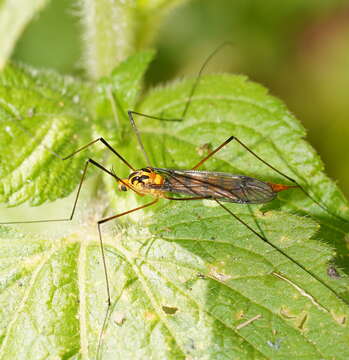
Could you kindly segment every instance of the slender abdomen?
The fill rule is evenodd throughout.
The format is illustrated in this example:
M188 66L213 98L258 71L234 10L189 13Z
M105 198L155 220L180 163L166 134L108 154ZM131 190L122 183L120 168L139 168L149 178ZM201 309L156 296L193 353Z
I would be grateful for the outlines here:
M167 174L166 179L163 185L165 190L174 194L183 194L195 196L200 196L230 202L245 204L255 204L268 202L272 200L276 197L277 193L270 184L248 176L240 175L233 175L228 173L199 171L182 171L166 169Z

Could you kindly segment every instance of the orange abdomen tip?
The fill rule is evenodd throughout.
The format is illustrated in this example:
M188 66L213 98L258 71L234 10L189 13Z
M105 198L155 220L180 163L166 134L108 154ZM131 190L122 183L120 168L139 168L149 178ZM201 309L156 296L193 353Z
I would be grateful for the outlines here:
M299 186L293 185L286 185L280 184L268 183L271 187L274 192L278 192L290 189L291 188L296 188Z

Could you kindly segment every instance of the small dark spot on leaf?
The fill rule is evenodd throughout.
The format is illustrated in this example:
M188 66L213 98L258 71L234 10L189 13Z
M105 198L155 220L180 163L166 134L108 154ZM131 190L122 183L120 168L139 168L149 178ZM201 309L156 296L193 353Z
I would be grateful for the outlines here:
M206 143L196 148L196 150L199 156L202 156L209 153L213 150L213 148L211 143Z
M196 279L190 279L184 282L184 286L187 290L192 291L193 284L194 284Z
M197 277L201 279L205 279L206 278L204 274L200 273L199 274L198 272Z
M340 279L341 277L341 276L338 272L336 268L335 269L334 265L329 265L327 269L327 274L330 278L335 279Z
M178 308L176 307L167 306L163 305L162 308L165 313L169 315L174 315L178 310Z
M239 310L241 311L237 312L236 317L238 319L242 319L246 316L245 315L243 310Z
M211 235L210 240L216 240L216 237L212 236Z
M301 321L298 327L300 330L304 330L304 325L306 321L308 316L306 314Z
M192 338L189 338L186 347L189 348L189 349L188 353L190 354L192 350L195 350L196 349L194 341Z

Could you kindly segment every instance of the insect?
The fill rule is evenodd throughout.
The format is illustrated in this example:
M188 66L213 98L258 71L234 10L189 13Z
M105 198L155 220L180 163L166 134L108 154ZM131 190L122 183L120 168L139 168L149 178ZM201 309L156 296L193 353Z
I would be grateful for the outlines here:
M319 281L331 291L336 292L302 264L295 260L284 251L272 243L263 235L258 232L228 208L224 203L229 202L242 204L259 204L269 202L276 198L279 192L298 188L305 192L302 187L266 162L250 149L238 138L231 136L190 169L184 170L152 167L141 138L133 118L133 111L128 112L130 121L136 133L141 148L147 161L148 166L138 169L134 168L128 161L103 138L99 138L77 150L67 158L72 156L92 145L97 141L102 143L118 157L124 164L130 168L130 175L126 178L122 178L90 158L86 163L73 208L72 218L84 178L89 165L95 166L112 176L117 182L119 191L131 191L140 196L150 195L155 199L143 205L103 219L97 222L103 261L104 271L106 278L108 305L105 318L100 335L97 353L97 359L101 348L102 336L111 311L111 293L102 237L101 225L112 220L153 205L161 199L172 201L192 201L205 199L215 201L223 209L257 236ZM294 184L288 185L267 182L247 176L220 172L200 171L199 168L219 151L233 141L235 141L254 156L280 174L284 176Z
M153 205L163 198L170 201L178 201L211 200L215 202L230 215L250 230L254 234L279 252L325 286L339 297L335 291L309 270L271 242L262 234L257 231L234 213L225 203L254 204L266 203L275 199L278 193L292 189L298 189L315 202L320 207L327 211L322 204L317 201L296 181L278 170L253 151L241 140L233 135L228 137L223 143L211 151L190 169L183 170L153 167L146 151L140 134L134 120L135 115L157 120L176 121L183 120L188 110L193 95L198 84L205 65L220 48L218 48L205 62L200 70L189 95L181 119L166 119L148 115L133 111L128 111L128 117L146 161L146 166L138 169L131 164L115 149L104 138L100 137L81 147L68 156L61 159L65 161L98 142L102 144L130 169L130 175L126 178L121 178L117 174L91 158L86 161L73 205L70 217L66 219L50 220L36 220L27 222L64 221L73 219L81 190L89 166L96 167L115 179L119 190L124 192L131 191L140 196L150 195L155 199L145 204L118 214L104 218L98 221L97 225L105 277L108 306L103 328L111 309L111 293L103 243L101 226L105 223ZM289 181L291 185L266 182L252 177L221 172L215 172L199 170L202 165L232 141L236 142L245 150L268 167ZM99 342L100 344L103 332L102 328ZM101 349L99 344L97 352Z

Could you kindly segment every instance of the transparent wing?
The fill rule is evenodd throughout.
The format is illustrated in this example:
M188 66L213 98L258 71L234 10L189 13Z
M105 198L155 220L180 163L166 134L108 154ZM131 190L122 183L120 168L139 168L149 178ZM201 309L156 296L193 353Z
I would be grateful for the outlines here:
M165 177L165 182L162 186L162 190L177 194L183 194L218 199L222 201L232 202L246 204L253 204L269 202L274 199L277 194L268 183L243 175L234 175L229 173L189 170L178 170L172 169L154 168L154 171Z

